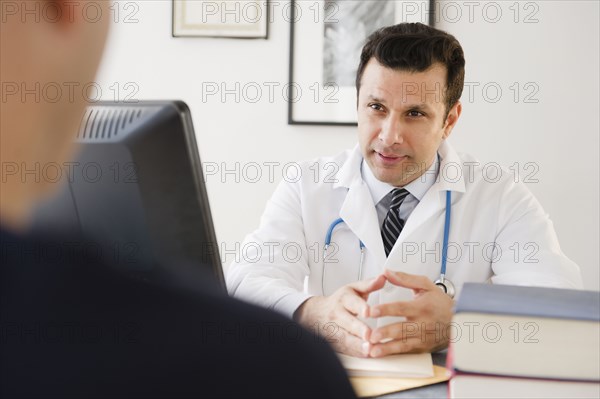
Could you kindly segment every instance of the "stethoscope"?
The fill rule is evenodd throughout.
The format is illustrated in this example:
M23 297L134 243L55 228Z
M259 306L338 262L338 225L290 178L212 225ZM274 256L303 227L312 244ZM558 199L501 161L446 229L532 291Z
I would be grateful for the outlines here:
M446 193L446 201L445 214L444 231L440 277L433 283L437 286L446 294L453 298L455 294L455 289L454 285L450 280L446 278L446 269L449 233L450 226L451 206L451 192L449 189ZM338 218L332 222L327 231L325 239L325 243L323 253L323 263L322 288L324 294L324 287L323 280L324 280L327 250L331 244L332 237L335 227L344 222L342 218ZM358 276L358 280L362 280L362 276L364 260L365 246L363 242L359 239L360 259Z

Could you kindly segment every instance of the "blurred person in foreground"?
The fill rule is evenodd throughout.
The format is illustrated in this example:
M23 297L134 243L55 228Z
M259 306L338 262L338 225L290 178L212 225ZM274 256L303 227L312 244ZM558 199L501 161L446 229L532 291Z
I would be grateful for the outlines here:
M176 276L165 288L146 284L125 277L109 264L88 257L74 245L85 239L78 237L37 237L28 232L32 211L38 201L50 194L56 185L30 174L15 173L15 166L22 172L53 163L62 165L74 155L73 139L85 106L83 96L62 95L58 101L49 101L25 91L55 85L66 88L77 83L81 87L92 81L101 58L109 23L109 1L94 2L102 11L102 19L92 24L79 10L86 5L65 0L46 0L19 2L0 0L2 12L0 74L2 88L0 143L2 170L0 197L0 397L240 397L353 397L354 393L341 366L328 346L289 320L211 291L210 284L199 275L196 284L178 284ZM32 14L31 10L55 12L51 18Z

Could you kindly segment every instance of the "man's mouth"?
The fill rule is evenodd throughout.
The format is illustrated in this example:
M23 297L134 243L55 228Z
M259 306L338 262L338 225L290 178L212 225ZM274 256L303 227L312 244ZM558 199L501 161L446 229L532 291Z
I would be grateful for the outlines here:
M387 163L392 163L399 162L403 160L408 157L405 155L400 155L391 153L381 152L375 151L376 154L378 158Z

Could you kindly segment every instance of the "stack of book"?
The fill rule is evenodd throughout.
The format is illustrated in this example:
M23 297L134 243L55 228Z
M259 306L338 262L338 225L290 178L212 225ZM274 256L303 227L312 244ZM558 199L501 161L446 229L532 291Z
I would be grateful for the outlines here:
M448 358L448 367L452 372L449 388L449 398L600 398L600 292L517 286L478 284L469 284L464 286L456 306L454 319L449 329L450 343Z

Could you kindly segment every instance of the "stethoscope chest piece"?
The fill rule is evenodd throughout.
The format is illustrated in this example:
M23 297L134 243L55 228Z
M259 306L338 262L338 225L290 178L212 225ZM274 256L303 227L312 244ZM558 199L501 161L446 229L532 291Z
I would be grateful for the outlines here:
M439 287L442 291L452 298L454 298L455 294L455 288L452 282L444 277L442 277L434 282L435 285Z

